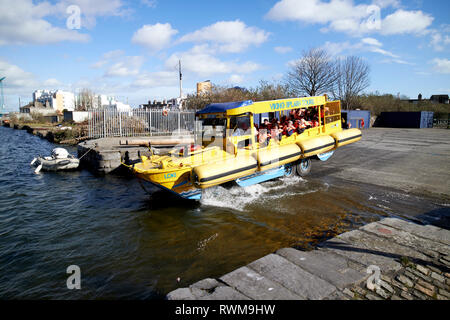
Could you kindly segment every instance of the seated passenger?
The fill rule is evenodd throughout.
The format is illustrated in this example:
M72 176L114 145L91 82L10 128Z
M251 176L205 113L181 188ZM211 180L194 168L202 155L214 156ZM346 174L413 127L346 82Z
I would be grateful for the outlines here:
M263 123L261 124L259 129L267 129L269 125L269 123L268 119L264 119Z
M270 122L269 126L269 130L273 129L275 125L276 125L278 120L276 118L272 118L272 120Z
M258 141L260 145L260 147L264 147L268 145L268 139L267 130L265 129L260 129L259 132Z
M287 126L286 129L286 134L288 137L292 135L295 132L296 128L294 126L292 121L289 121Z
M300 121L300 128L307 129L307 128L312 126L312 123L310 121L306 121L303 117Z
M281 140L282 136L282 135L279 129L278 125L275 125L273 129L272 128L270 135L272 136L270 137L276 140L274 141L278 141L277 142Z
M232 135L233 136L242 136L247 134L251 134L248 132L247 133L248 128L247 124L244 122L242 122L234 131Z

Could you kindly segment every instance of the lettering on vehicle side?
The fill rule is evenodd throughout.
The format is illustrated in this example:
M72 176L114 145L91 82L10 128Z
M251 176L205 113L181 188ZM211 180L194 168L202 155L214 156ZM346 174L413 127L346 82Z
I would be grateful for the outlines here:
M165 179L176 178L176 173L168 173L164 174L164 177Z
M297 108L301 106L305 106L314 105L314 99L305 99L303 100L289 101L277 102L271 103L270 106L271 110L282 110L294 108Z

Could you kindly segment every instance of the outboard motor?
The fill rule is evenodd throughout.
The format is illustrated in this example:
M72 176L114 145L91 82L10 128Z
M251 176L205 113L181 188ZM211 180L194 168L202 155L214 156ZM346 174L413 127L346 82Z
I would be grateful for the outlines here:
M52 150L52 157L56 159L64 159L69 157L69 153L66 149L62 148L56 148Z

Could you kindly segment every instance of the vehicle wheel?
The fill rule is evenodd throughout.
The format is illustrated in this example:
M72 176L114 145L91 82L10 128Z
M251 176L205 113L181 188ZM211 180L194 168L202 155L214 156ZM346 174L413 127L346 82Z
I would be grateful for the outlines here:
M295 167L291 164L285 164L284 167L284 176L287 177L292 177L295 173Z
M311 159L309 158L305 158L307 159L302 159L297 163L296 168L296 172L299 176L303 177L309 174L311 170Z

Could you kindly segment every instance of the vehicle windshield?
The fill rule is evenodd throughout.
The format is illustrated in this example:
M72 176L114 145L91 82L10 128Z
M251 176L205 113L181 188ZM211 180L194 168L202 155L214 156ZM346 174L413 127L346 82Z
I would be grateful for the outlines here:
M207 142L208 144L212 142L216 139L221 139L225 137L226 135L226 118L206 118L201 120L201 122L202 128L201 126L202 140L203 142Z
M233 136L240 135L248 135L250 134L249 129L250 131L250 116L246 115L247 116L236 116L230 117L230 130Z

